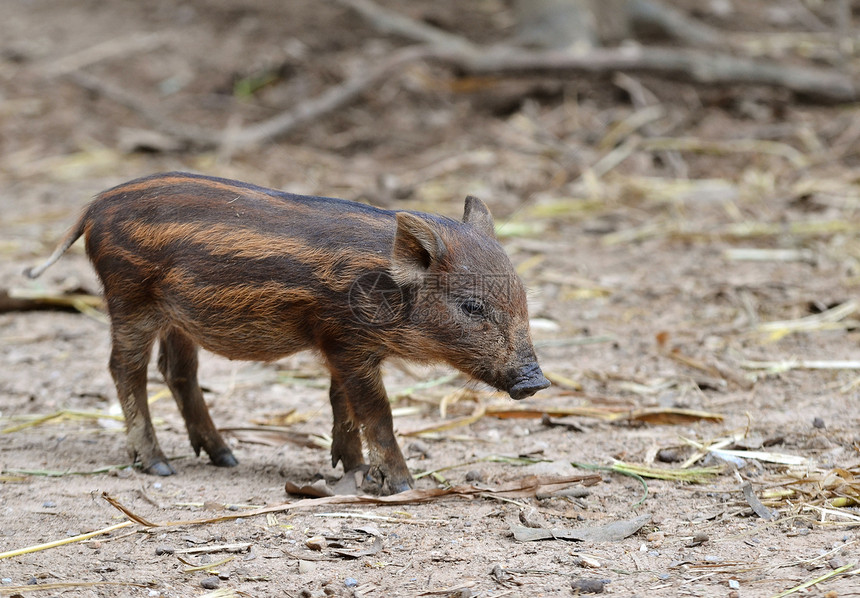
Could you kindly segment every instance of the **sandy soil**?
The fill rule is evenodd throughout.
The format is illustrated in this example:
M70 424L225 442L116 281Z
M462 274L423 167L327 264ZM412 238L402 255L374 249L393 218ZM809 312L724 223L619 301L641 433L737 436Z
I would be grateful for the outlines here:
M0 37L0 291L100 291L80 245L35 283L20 272L44 256L94 193L130 178L162 170L192 170L275 187L459 216L465 194L478 194L492 207L506 248L530 290L534 335L543 369L562 382L526 402L537 411L594 408L594 416L515 419L489 418L419 439L404 434L442 422L439 403L466 387L474 398L449 405L447 420L471 414L476 404L514 406L512 401L459 378L423 390L414 385L450 374L448 368L389 363L384 380L402 415L394 420L412 473L445 468L438 481L423 476L416 485L484 483L491 488L535 475L591 474L571 463L609 466L618 461L676 470L698 443L736 435L735 449L768 451L807 460L794 466L747 458L732 464L708 455L695 465L723 467L720 473L699 484L649 479L646 499L640 481L606 470L579 495L507 500L482 496L394 506L320 506L201 525L121 528L91 540L0 560L0 595L40 595L199 597L218 585L226 596L569 596L575 580L602 580L604 593L619 596L770 596L858 561L857 505L821 511L840 495L858 494L860 431L857 368L761 370L749 362L860 360L855 301L859 281L860 119L855 108L806 105L779 91L751 88L705 89L644 77L636 79L664 109L651 136L699 139L699 151L666 152L640 145L613 169L588 173L617 144L601 145L611 128L638 111L616 81L591 77L565 81L454 81L446 70L416 65L347 108L272 144L236 152L134 151L135 129L153 129L140 113L81 88L62 74L80 68L135 95L176 120L220 128L258 121L324 89L404 43L377 33L335 3L209 0L102 3L85 0L5 0ZM228 433L240 466L218 469L192 454L178 413L153 366L150 384L158 436L179 474L159 479L129 468L113 385L107 370L108 325L95 314L41 310L0 313L0 552L67 538L127 521L102 493L153 523L209 518L292 501L283 484L342 475L328 465L328 450L286 443L283 435ZM325 372L314 355L301 354L270 364L235 362L203 354L200 376L214 420L224 428L269 424L293 410L301 416L291 432L324 436L331 427ZM407 14L480 41L504 39L513 20L505 2L387 3ZM652 518L639 532L619 542L516 541L509 530L524 519L554 529L596 526L645 514ZM716 413L722 420L692 417L681 423L598 416L644 409L682 408ZM816 583L805 595L860 596L855 574ZM765 10L747 15L742 29L772 31L786 26ZM780 517L769 522L756 515L741 490L745 481ZM383 549L355 560L335 553L336 545L369 550L377 537ZM762 323L810 318L802 329L767 332ZM234 92L250 81L270 81L245 98ZM840 488L817 481L829 472L849 481ZM330 546L313 552L306 540L323 535ZM793 496L773 495L799 476ZM705 14L716 25L732 29L732 20ZM792 2L773 2L771 8L791 12ZM62 410L74 415L33 422Z

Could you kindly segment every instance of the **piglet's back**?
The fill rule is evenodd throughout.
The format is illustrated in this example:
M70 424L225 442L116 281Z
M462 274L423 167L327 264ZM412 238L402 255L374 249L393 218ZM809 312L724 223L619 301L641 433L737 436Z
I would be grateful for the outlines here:
M166 247L170 246L219 243L230 246L246 255L258 249L264 256L280 248L272 245L287 238L295 239L315 248L333 249L347 245L363 255L367 252L390 253L395 229L394 212L359 203L332 198L294 195L235 181L184 173L167 173L134 180L101 193L89 208L89 222L115 234L127 234L135 238L148 237L148 246ZM199 237L208 231L212 231L211 237ZM233 231L234 239L227 235L226 231Z
M326 311L343 308L350 286L363 272L388 270L396 223L394 212L336 199L293 195L234 181L179 173L168 173L132 181L101 193L90 206L84 220L88 255L103 283L108 304L122 304L122 309L110 309L112 313L128 313L130 304L139 317L168 318L209 350L238 359L272 359L313 345L320 332L313 326L327 320Z

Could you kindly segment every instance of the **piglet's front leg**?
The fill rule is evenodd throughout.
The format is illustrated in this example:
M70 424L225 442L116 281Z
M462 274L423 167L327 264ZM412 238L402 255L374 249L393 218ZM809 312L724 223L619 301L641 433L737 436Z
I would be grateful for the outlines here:
M333 414L332 445L331 449L332 467L336 467L339 461L343 464L344 473L365 466L362 451L362 444L359 425L356 423L345 392L338 378L333 376L331 381L330 400Z
M332 394L335 423L334 429L333 450L337 448L344 453L333 453L333 458L340 457L346 467L348 461L354 464L354 452L355 442L350 433L344 438L338 436L338 431L342 434L347 430L357 429L361 431L369 462L368 481L386 493L392 494L411 489L413 485L413 480L394 435L391 408L382 381L379 363L377 359L365 359L360 362L341 353L328 352L326 356L332 375L332 387L339 389L338 395ZM344 421L344 416L348 416L352 421ZM345 445L351 448L343 452ZM339 404L335 404L335 398L339 399Z

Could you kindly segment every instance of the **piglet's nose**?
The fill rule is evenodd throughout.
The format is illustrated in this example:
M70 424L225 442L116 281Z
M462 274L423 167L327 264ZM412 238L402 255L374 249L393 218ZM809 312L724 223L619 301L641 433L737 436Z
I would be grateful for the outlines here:
M514 384L509 388L508 392L513 399L518 400L526 398L533 395L540 390L547 388L551 385L550 381L546 379L537 363L532 363L522 368L518 373Z

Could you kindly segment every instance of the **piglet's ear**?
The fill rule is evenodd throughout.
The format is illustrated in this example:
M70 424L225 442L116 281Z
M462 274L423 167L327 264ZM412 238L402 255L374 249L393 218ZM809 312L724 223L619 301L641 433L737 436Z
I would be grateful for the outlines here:
M464 211L463 222L473 226L491 238L495 238L495 230L493 218L486 204L475 196L467 196L465 200L465 207Z
M408 212L398 212L396 216L397 226L395 234L392 261L392 275L398 283L405 284L419 280L430 268L434 264L444 259L447 253L447 247L432 223Z

